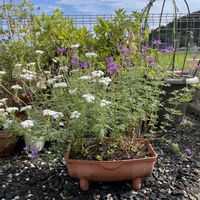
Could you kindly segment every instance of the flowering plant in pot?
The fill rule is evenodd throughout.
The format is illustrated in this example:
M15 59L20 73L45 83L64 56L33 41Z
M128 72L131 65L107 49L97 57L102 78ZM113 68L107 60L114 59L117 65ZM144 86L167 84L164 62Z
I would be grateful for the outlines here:
M34 106L26 106L22 108L26 113L28 117L26 120L18 120L18 122L16 127L16 131L18 134L18 132L22 134L24 136L25 146L24 150L31 153L32 154L31 158L34 159L40 151L42 151L44 147L46 141L50 141L59 136L59 132L57 130L59 125L59 121L63 116L62 112L58 112L47 109L42 110L33 105Z
M17 122L17 118L15 117L15 113L17 109L16 107L5 107L7 108L0 108L0 155L7 155L13 152L15 148L17 140L16 127ZM6 100L7 99L1 99L0 101L1 107L2 107L2 104L5 104Z
M174 18L172 23L173 25L172 38L172 44L166 46L166 41L161 41L162 32L166 31L162 29L162 20L164 9L167 4L165 0L163 0L160 16L159 22L159 26L156 30L158 34L158 39L153 41L152 42L153 49L148 47L142 50L145 55L149 55L149 51L153 54L153 58L155 62L161 66L162 70L167 72L164 78L166 84L163 87L162 101L165 107L161 109L159 113L160 122L163 124L166 119L174 115L173 121L178 124L182 123L184 118L187 106L187 104L191 99L191 94L193 93L193 89L191 89L191 86L198 83L199 81L198 77L195 76L195 73L190 74L185 72L185 66L186 60L191 44L191 40L193 36L190 22L187 32L186 49L182 63L177 62L178 36L178 16L177 1L172 1L173 10L174 12L173 14ZM154 4L158 0L150 0L148 4L143 11L143 14L148 15L150 11ZM190 11L189 6L186 0L183 1L183 2L187 9L188 13L188 17L190 18ZM143 28L147 27L148 21L148 16L143 22ZM176 99L176 103L169 103ZM149 41L146 41L146 45L150 43ZM164 44L166 48L161 48ZM169 100L172 98L174 100Z
M89 186L89 180L104 181L132 180L132 184L135 189L141 188L141 178L151 174L156 157L156 155L148 141L137 139L139 137L141 122L149 120L148 126L152 132L157 119L156 114L159 107L159 100L160 86L163 82L159 80L146 80L146 76L151 77L152 70L147 71L146 67L140 66L131 67L125 70L120 66L116 64L114 66L109 64L109 70L103 71L98 69L94 70L97 66L92 66L87 69L75 71L69 76L65 85L54 85L52 95L49 103L51 109L64 112L63 126L60 130L63 141L70 140L70 145L65 158L70 175L80 179L81 190L87 190ZM120 67L124 70L119 71ZM128 168L124 167L128 164Z

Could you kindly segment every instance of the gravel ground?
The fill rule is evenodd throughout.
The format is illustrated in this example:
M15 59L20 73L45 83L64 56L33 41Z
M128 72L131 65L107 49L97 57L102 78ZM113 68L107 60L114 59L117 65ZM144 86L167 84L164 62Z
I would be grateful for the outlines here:
M158 159L154 170L152 176L143 180L143 188L139 191L132 190L130 182L106 183L90 183L90 190L87 192L80 191L78 181L69 177L63 158L52 158L50 159L42 154L34 161L31 161L29 156L26 152L22 152L6 157L0 157L0 200L6 200L17 199L21 200L25 199L34 200L46 200L44 199L57 200L61 199L72 200L99 200L97 199L109 200L168 200L172 199L177 200L200 200L200 119L192 115L187 117L185 124L164 134L168 140L169 139L175 143L179 144L180 151L174 151L175 148L162 140L154 140L152 143L158 155ZM192 152L185 151L188 147ZM192 156L188 156L191 152ZM50 151L48 155L51 156Z

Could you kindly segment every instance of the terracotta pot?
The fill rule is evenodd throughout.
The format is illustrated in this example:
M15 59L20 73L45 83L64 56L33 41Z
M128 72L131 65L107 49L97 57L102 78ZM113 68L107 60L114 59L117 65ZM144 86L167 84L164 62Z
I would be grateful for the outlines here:
M14 150L16 145L17 139L16 140L16 135L13 133L8 132L4 131L0 131L0 156L3 156L8 155L12 153L13 153Z
M24 112L17 112L16 111L15 116L22 121L24 121L28 119L28 115Z
M87 191L89 188L89 181L132 181L132 187L137 190L141 188L141 182L142 178L150 176L152 172L157 156L152 147L148 141L143 139L137 139L137 141L145 144L151 156L151 157L139 159L122 160L112 161L103 161L81 160L75 160L69 158L70 152L70 147L69 147L65 157L66 164L69 172L70 176L80 179L80 186L83 191Z

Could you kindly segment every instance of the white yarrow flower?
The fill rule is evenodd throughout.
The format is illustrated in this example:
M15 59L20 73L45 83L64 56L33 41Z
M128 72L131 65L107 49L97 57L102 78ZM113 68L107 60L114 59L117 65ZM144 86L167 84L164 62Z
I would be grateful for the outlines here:
M4 71L0 71L0 75L5 75L7 73Z
M27 74L20 74L20 77L24 79L30 81L31 79L32 81L34 76L31 74L25 73Z
M103 106L101 107L106 106L110 104L111 104L111 102L104 99L100 101L100 106Z
M47 80L48 85L49 84L52 84L58 80L54 78L51 78Z
M26 120L22 122L21 121L21 126L24 128L29 128L34 126L34 124L33 120Z
M71 47L72 49L79 48L80 44L74 44L76 45L71 45Z
M9 128L10 124L12 124L13 121L8 119L4 125L3 123L3 128L5 129Z
M26 64L28 65L26 66L30 66L28 67L36 65L36 62L31 62Z
M60 117L64 117L64 114L62 112L58 112L47 109L45 110L43 110L43 116L50 116L54 118L55 119L59 118Z
M104 77L100 78L98 82L103 84L107 86L111 83L112 80L108 77Z
M31 105L27 105L29 106L21 107L20 111L23 111L32 109L32 106Z
M0 108L0 111L4 117L5 116L9 114L4 110L6 109Z
M5 104L6 102L7 100L8 102L8 98L2 98L4 99L0 99L0 102Z
M51 72L49 71L44 71L45 74L51 74Z
M91 74L92 77L100 77L104 75L104 72L100 70L96 70L98 71L93 71Z
M67 66L63 66L58 69L64 72L68 72L68 68L69 69Z
M14 67L18 68L22 66L22 64L18 63L14 65L16 66Z
M69 94L74 94L77 90L77 88L73 90L69 90Z
M81 76L80 79L83 80L91 80L91 76Z
M6 111L9 113L13 112L18 111L18 108L16 107L8 107L7 106Z
M93 102L95 100L95 96L94 96L90 94L85 94L81 96L89 103Z
M59 83L55 83L53 86L53 88L62 88L67 87L67 84L65 82L61 82Z
M41 55L45 52L41 50L40 50L36 50L35 53L39 55Z
M76 119L80 117L81 115L82 114L77 111L75 111L71 113L70 118L71 119L75 119L76 117Z
M22 87L21 86L17 84L18 85L14 85L10 88L13 89L18 90L22 90Z
M31 71L26 69L23 69L22 72L23 73L27 74L36 75L36 72Z
M89 52L85 53L85 56L89 58L95 57L93 58L97 57L97 54L93 52Z
M63 75L59 75L54 77L56 79L63 78L65 76Z

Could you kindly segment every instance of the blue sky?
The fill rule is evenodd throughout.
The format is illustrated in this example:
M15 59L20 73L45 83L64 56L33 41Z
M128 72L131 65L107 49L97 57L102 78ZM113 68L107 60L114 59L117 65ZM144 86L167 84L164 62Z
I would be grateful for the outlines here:
M40 6L42 12L43 11L49 13L51 13L55 8L59 8L64 11L65 14L110 14L114 13L114 10L118 8L123 8L129 12L133 11L134 10L140 11L148 2L148 0L30 0L36 7ZM188 1L191 11L196 11L200 10L200 0L188 0ZM161 6L162 0L157 0L152 10L153 13L157 13L161 10ZM186 12L186 7L184 3L184 0L177 0L177 4L180 12ZM166 7L165 12L172 13L172 0L166 0ZM16 2L21 0L15 0Z

